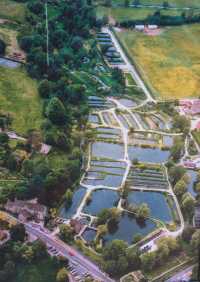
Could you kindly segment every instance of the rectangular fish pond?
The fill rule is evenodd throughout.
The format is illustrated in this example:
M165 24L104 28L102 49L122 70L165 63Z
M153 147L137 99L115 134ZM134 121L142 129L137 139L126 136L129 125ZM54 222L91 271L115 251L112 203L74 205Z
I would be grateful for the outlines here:
M143 236L145 236L152 232L152 231L156 229L156 223L153 221L149 219L146 220L141 222L137 221L133 215L127 212L123 212L121 216L117 225L110 230L109 229L109 233L104 236L104 243L105 245L112 241L116 239L120 240L124 240L126 242L130 245L132 244L133 239L136 234L140 234Z
M72 202L72 203L70 207L66 209L65 202L61 208L60 213L60 217L64 218L69 219L75 214L81 202L81 201L85 195L86 191L86 189L85 188L80 186L76 191L75 190L73 195Z
M118 159L123 159L124 157L124 146L119 144L109 143L97 141L92 144L92 157L99 158L105 158L117 160Z
M162 166L155 168L151 166L147 165L149 166L142 168L135 166L133 166L130 170L127 180L127 184L131 187L143 187L151 189L151 188L158 189L167 189L170 187L169 186L164 170Z
M187 188L188 188L188 192L190 192L192 196L196 196L196 193L194 189L195 185L195 184L197 181L197 177L198 171L193 170L191 169L187 169L187 174L189 175L190 181Z
M102 209L109 208L116 206L119 200L119 193L115 191L103 189L99 189L92 192L91 199L84 207L83 210L84 213L96 216Z
M89 244L93 241L94 241L95 238L97 234L97 231L95 229L88 227L87 227L82 234L83 235L81 235L84 240Z
M162 150L159 148L145 148L134 146L129 146L128 149L129 158L132 160L137 159L141 162L160 163L166 162L168 159L170 155L170 151L168 150Z

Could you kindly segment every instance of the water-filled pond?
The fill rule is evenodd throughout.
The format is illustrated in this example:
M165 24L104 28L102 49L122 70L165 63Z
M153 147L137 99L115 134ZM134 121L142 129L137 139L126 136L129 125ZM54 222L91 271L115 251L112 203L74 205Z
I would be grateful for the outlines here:
M123 145L110 143L102 142L96 142L92 144L92 155L93 157L102 158L119 159L123 159L124 157L124 149Z
M162 163L167 161L170 155L170 151L168 150L162 150L158 148L153 149L151 148L145 148L133 146L129 146L128 149L129 158L132 160L135 159L137 159L142 162L143 162Z
M0 66L3 66L11 68L16 68L20 66L20 63L13 61L3 58L0 58Z
M156 219L162 220L162 221L166 222L170 222L173 220L172 215L172 213L168 204L167 203L165 196L161 193L157 192L147 192L137 191L133 191L129 193L128 198L128 203L130 204L134 204L139 205L143 203L147 203L150 209L150 216Z
M95 114L90 114L88 118L88 121L91 123L99 124L100 122L99 116Z
M73 195L72 204L67 210L65 207L65 202L63 205L60 211L60 217L66 218L68 219L72 217L76 212L86 192L86 189L80 186L74 193Z
M93 241L95 239L97 232L95 229L87 227L81 236L82 236L85 241L89 243Z
M117 228L113 228L109 233L105 235L104 239L104 243L106 244L113 240L117 239L126 241L129 245L131 244L134 236L139 233L140 234L144 236L148 234L153 231L156 227L156 225L153 221L149 219L139 223L132 214L131 216L130 213L124 212L121 217L117 226Z
M111 208L117 205L117 204L119 200L119 196L118 192L110 190L100 189L101 190L97 190L92 193L92 198L88 205L85 205L83 212L89 214L93 215L97 215L102 209L107 208Z
M132 100L124 98L120 98L122 99L119 99L119 102L126 107L133 107L137 105L137 103Z
M126 163L125 162L117 161L113 161L97 160L91 160L91 167L92 165L97 166L99 166L108 167L112 169L113 168L124 168L126 167Z
M188 169L187 172L188 176L189 174L190 180L190 181L188 185L188 191L194 196L196 196L196 193L194 189L193 188L194 185L197 180L197 171L190 169Z
M173 138L174 137L170 136L165 135L164 137L163 135L163 142L164 146L166 146L171 147L173 144Z

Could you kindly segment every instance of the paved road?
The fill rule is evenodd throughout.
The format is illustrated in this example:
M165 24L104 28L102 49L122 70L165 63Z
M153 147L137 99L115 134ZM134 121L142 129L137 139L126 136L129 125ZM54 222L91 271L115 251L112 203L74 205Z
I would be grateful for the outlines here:
M38 237L38 238L46 244L47 244L53 247L60 252L63 256L67 258L71 261L77 263L81 266L92 275L92 276L100 281L105 282L115 282L103 272L101 270L99 267L90 261L73 248L55 237L54 237L47 231L45 232L37 228L33 228L30 224L26 224L25 227L27 232ZM73 256L69 255L73 253L74 254Z
M164 282L182 282L182 281L186 282L190 280L192 274L192 270L194 266L191 266L182 271L174 275L174 276Z

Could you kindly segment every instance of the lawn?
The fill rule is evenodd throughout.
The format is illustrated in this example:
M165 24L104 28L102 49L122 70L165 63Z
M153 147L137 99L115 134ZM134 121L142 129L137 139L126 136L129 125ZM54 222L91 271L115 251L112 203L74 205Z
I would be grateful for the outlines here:
M168 0L169 5L179 7L187 7L200 8L200 4L199 0ZM164 1L162 0L140 0L140 3L143 4L147 4L151 5L152 4L156 5L157 4L162 5Z
M144 19L148 16L154 14L158 9L138 8L133 8L117 7L113 7L109 8L107 7L99 6L97 9L97 17L100 18L101 18L106 15L109 17L110 21L114 21L113 22L117 21L119 22L129 20L140 20ZM169 15L173 16L177 15L181 15L181 11L171 10L163 10L160 12L164 15Z
M134 61L140 71L141 75L146 83L155 95L163 99L167 99L199 96L200 82L200 63L199 65L200 57L200 27L197 23L193 25L188 25L170 28L165 28L159 36L152 37L135 31L123 31L117 32L117 35L129 55Z
M178 7L179 8L185 7L200 8L200 4L199 0L168 0L169 5ZM149 5L163 5L164 0L140 0L140 4ZM113 5L118 4L124 4L124 0L112 0L112 3ZM134 1L129 1L132 2Z
M26 9L24 4L22 3L18 3L14 1L8 0L0 0L0 18L10 19L11 20L19 22L23 22L25 18L25 9Z
M2 67L0 67L0 111L9 112L13 118L12 129L19 133L26 133L28 129L39 129L42 121L42 103L38 95L37 88L37 82L28 77L26 71L21 68L13 69Z

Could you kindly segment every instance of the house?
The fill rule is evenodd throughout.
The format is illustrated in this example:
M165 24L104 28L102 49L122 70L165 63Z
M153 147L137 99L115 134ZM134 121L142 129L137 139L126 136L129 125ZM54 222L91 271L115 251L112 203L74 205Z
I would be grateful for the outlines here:
M158 26L156 25L148 25L148 27L147 25L148 29L153 30L158 29Z
M144 31L145 27L145 25L135 25L135 29L138 31Z
M24 201L15 199L14 201L10 201L9 199L4 207L6 210L14 214L18 215L18 218L24 222L30 219L34 219L36 221L43 222L47 214L47 208L43 205L39 204L36 199L28 201Z
M84 225L82 223L76 219L71 219L70 221L70 225L74 230L76 234L79 234Z
M194 224L195 229L196 228L200 228L200 206L196 206L198 207L195 207L194 216L194 223L193 221Z

